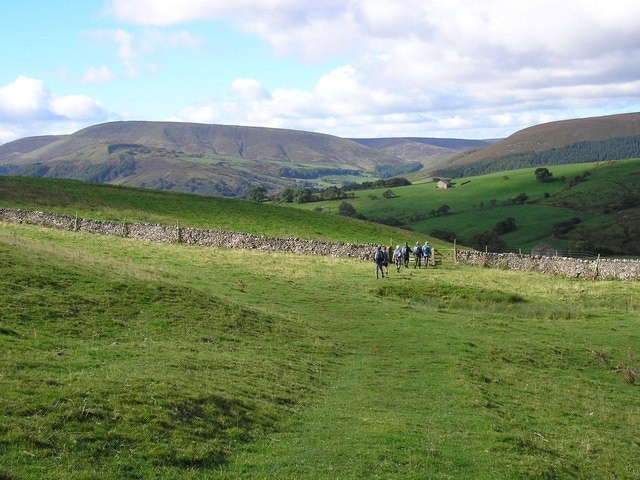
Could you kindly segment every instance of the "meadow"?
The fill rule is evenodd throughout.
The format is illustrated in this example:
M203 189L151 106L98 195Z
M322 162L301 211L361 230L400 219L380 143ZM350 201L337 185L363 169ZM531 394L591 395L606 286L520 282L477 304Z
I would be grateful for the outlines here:
M391 189L393 196L383 195L388 189L361 190L355 192L355 198L346 200L360 214L371 220L381 221L395 219L413 231L424 234L437 230L453 231L461 243L475 234L492 230L496 224L510 217L515 219L518 230L501 236L514 251L520 249L527 252L539 242L545 242L561 250L567 250L567 240L588 240L600 248L612 248L636 256L640 250L637 240L638 218L638 199L636 193L640 187L640 159L631 159L617 162L556 165L549 168L555 181L548 183L539 182L535 175L536 167L455 179L451 189L437 189L434 182L417 182L412 185ZM337 213L342 200L294 205L298 208ZM574 218L581 218L580 226L563 238L553 235L553 226L561 222L567 222ZM521 204L511 202L523 193L527 196L527 201ZM448 206L448 215L434 215L442 206ZM572 184L576 177L582 177L584 181Z
M639 477L640 407L638 400L640 338L637 282L590 281L519 272L466 267L446 261L434 269L392 271L388 278L376 280L372 262L335 258L145 242L22 225L0 224L0 459L0 479L328 479L630 479ZM113 205L121 202L128 218L150 206L149 218L208 223L204 213L170 217L184 200L142 191L122 189L130 200L81 197L72 181L66 207L97 211L111 205L114 218L126 216ZM284 213L270 231L332 231L324 217L308 212L303 226L282 207L264 206ZM367 223L355 222L339 234L372 237ZM232 216L240 207L225 211L229 223L246 221ZM25 206L14 191L13 207Z

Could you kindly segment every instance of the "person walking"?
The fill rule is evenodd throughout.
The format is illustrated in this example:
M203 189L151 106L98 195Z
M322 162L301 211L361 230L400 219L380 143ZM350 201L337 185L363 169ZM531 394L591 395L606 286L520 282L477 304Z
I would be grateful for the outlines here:
M414 261L414 269L416 268L420 269L421 267L422 253L422 247L419 242L415 242L417 243L413 249Z
M398 272L399 272L401 267L402 261L402 256L403 258L402 251L400 245L397 245L396 249L394 253L394 259L397 271Z
M425 243L422 248L422 250L424 261L424 266L426 269L429 265L432 254L432 249L429 244L429 242L425 242Z
M385 255L381 247L382 246L377 246L373 258L374 262L376 266L376 278L379 278L379 273L384 279L384 263Z
M402 247L403 263L405 268L409 268L409 264L411 249L408 244L408 242L405 242L404 246Z
M388 277L389 273L389 264L391 263L392 253L392 246L387 247L389 248L383 248L383 252L385 256L384 263L383 261L383 265L385 268L385 272Z

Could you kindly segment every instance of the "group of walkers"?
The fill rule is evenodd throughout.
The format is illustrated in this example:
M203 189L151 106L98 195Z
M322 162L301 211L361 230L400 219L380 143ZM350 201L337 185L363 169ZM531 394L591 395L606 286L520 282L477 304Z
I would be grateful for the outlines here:
M422 246L418 241L412 249L406 241L404 245L397 245L395 251L390 245L388 248L378 245L374 253L373 258L376 268L376 279L380 276L384 277L389 275L389 264L394 263L397 271L400 272L401 268L409 268L411 257L412 255L414 260L413 268L425 268L432 264L432 258L435 250L426 242Z

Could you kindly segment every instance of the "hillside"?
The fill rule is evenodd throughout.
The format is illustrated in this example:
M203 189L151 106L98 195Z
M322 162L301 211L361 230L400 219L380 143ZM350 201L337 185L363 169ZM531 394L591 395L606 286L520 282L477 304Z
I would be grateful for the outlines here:
M536 165L561 164L595 161L600 158L604 160L632 158L640 156L640 113L631 113L552 122L538 125L521 130L506 138L486 147L452 157L445 167L434 174L445 176L462 176L508 170ZM619 154L614 150L621 150L620 143L634 143L631 148ZM580 158L569 159L572 156Z
M24 138L0 146L0 174L4 175L60 178L225 197L246 197L251 188L260 187L273 194L288 188L318 189L356 183L364 183L391 177L404 176L415 181L426 181L434 176L456 178L541 165L550 165L640 157L640 113L635 113L547 123L524 129L501 141L418 137L378 138L342 138L330 135L292 130L255 127L168 122L127 121L95 125L69 135Z
M464 151L475 150L489 146L493 142L482 140L472 140L449 138L398 137L396 138L353 138L352 140L385 153L401 158L408 161L420 162L426 170L431 170L446 164L448 160Z
M548 182L541 182L535 177L535 167L481 175L453 181L452 188L438 189L433 182L399 187L355 191L353 198L307 203L296 207L338 213L342 202L348 202L359 216L370 220L403 227L414 231L415 241L420 240L420 234L428 234L483 250L491 239L486 237L473 240L485 232L492 232L497 224L510 218L514 219L517 229L497 235L497 240L504 243L503 249L529 252L539 242L544 242L563 252L567 251L570 242L583 242L582 250L607 254L640 256L640 159L630 159L622 161L560 165L548 168L553 178Z
M244 196L250 187L261 186L269 190L278 190L287 187L311 186L382 177L423 168L416 154L410 160L372 148L351 140L323 134L291 130L252 127L166 122L149 122L130 121L107 123L93 126L69 135L25 138L0 146L0 174L78 179L86 181L117 184L231 197Z

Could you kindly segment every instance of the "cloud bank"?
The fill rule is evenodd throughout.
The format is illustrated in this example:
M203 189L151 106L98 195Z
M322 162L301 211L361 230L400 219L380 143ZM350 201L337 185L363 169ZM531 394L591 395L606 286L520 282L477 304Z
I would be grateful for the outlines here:
M328 0L313 3L305 0L237 0L233 2L213 2L206 0L183 0L177 9L171 0L110 0L105 3L102 15L118 22L119 28L92 35L112 42L126 74L133 77L145 74L139 62L173 40L172 48L189 50L213 48L189 30L194 25L223 25L268 45L275 58L296 63L299 69L328 67L308 87L295 87L269 79L258 69L250 77L244 72L228 83L229 96L210 95L182 106L164 118L172 120L266 126L316 131L345 136L438 136L472 138L496 138L530 125L560 119L640 110L640 28L640 1L626 0L604 3L591 0L518 0L478 0L471 2L460 0ZM20 77L13 83L0 88L0 118L18 123L26 119L55 121L61 126L77 120L95 120L109 116L99 102L83 95L57 97L39 80ZM87 69L82 80L87 83L113 82L114 69L101 65Z

